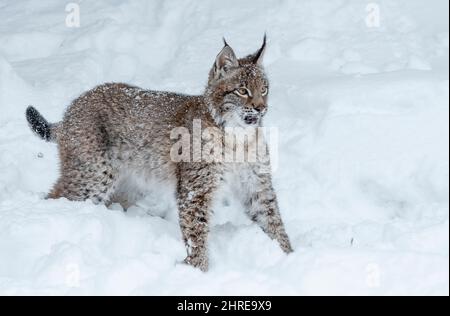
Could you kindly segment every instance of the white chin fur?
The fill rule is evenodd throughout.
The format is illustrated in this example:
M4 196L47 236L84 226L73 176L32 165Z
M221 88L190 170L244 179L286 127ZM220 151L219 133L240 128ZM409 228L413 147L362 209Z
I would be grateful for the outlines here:
M235 112L228 112L224 115L223 116L223 122L225 122L224 127L233 127L231 128L237 127L241 127L245 128L249 126L250 125L245 124L244 120Z

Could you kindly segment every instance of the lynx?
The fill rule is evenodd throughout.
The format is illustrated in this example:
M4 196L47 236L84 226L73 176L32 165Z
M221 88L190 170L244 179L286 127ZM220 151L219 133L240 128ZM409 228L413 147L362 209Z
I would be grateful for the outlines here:
M260 127L268 108L269 83L262 65L266 42L265 36L263 45L255 54L239 59L224 39L224 47L217 56L209 75L208 82L203 95L191 96L175 93L146 90L121 83L109 83L101 85L85 93L71 103L60 123L50 124L33 106L27 107L26 116L32 130L44 140L57 143L60 161L60 177L46 198L55 199L63 197L75 201L92 200L97 203L120 203L125 209L134 203L149 189L146 185L149 179L157 179L174 191L178 207L180 228L187 251L185 262L204 271L208 270L207 240L212 203L219 187L226 181L231 185L251 220L258 224L269 237L277 241L286 253L293 252L280 215L276 194L273 188L270 172L260 172L263 165L271 162L251 162L227 163L219 161L174 161L171 157L171 151L174 141L170 136L171 129L183 126L192 132L194 120L201 120L202 129L214 127L222 132L229 126Z

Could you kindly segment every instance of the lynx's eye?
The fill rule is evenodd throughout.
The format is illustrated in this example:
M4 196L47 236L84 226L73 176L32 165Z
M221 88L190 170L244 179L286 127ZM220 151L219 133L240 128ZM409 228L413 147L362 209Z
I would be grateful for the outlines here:
M239 88L235 90L236 94L242 97L246 97L250 96L250 93L248 89L243 87Z
M267 87L263 87L261 90L261 92L262 96L266 96L268 93L268 88Z

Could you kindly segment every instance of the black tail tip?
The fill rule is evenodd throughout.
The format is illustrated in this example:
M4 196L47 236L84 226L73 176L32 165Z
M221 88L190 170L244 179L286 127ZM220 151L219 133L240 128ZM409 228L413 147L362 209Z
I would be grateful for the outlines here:
M33 117L37 115L39 115L39 113L33 106L29 105L26 110L26 115L27 119L31 117Z
M44 140L49 141L51 137L51 134L50 125L42 116L33 106L28 106L26 110L26 117L31 129Z

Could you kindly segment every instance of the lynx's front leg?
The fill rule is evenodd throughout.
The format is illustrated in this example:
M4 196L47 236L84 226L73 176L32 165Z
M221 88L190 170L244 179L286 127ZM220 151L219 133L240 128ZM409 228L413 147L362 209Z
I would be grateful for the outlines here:
M293 251L280 214L276 194L273 188L270 173L260 173L259 169L257 165L250 165L245 171L241 172L240 178L245 190L240 193L248 214L251 219L260 226L265 233L271 238L278 241L282 250L288 253Z
M218 179L220 179L220 170L218 166L214 164L198 163L182 163L179 167L178 172L177 199L179 210L180 227L187 251L186 263L199 268L203 271L208 271L207 239L209 230L209 221L210 209L213 197L217 187Z

